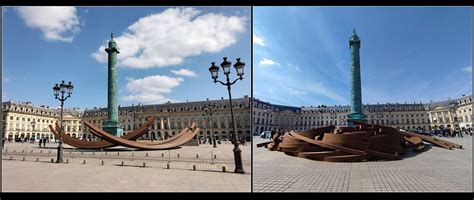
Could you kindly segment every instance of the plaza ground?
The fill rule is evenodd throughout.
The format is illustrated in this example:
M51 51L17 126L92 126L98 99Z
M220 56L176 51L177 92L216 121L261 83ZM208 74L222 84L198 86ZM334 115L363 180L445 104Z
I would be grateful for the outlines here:
M461 138L442 138L464 146L464 149L449 150L431 145L428 150L419 154L407 153L403 160L393 161L382 161L342 163L317 161L285 155L284 153L276 151L269 151L263 147L257 149L256 144L269 140L254 136L253 160L253 192L260 192L472 192L472 136Z
M35 191L43 192L50 191L89 191L93 192L104 191L158 191L175 192L179 191L244 192L251 192L251 145L244 146L240 145L245 174L239 174L233 173L234 167L233 145L229 143L218 145L216 149L206 143L199 146L184 146L178 149L151 151L132 151L127 148L115 147L106 151L76 150L65 144L64 164L51 163L51 159L56 160L56 151L57 143L48 143L45 147L39 148L37 144L15 143L6 143L2 155L2 170L3 192L12 192Z

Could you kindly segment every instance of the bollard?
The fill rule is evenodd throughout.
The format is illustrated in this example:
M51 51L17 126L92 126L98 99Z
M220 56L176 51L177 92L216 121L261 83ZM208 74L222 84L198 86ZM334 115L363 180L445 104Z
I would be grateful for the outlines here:
M37 162L39 162L39 158L37 156L36 161Z
M148 153L147 152L145 156L148 157Z
M170 169L170 165L171 164L167 163L167 169Z
M222 166L222 172L226 172L226 170L225 166Z
M54 161L53 157L52 159L51 157L51 163L55 162Z
M101 163L102 167L104 164L104 160L102 160Z
M121 165L122 166L124 166L124 162L122 160Z
M83 160L83 164L86 164L86 160Z
M23 155L22 161L25 161L25 157Z
M143 168L147 167L146 166L146 163L144 161L143 163Z
M193 171L197 170L196 169L196 165L193 164Z

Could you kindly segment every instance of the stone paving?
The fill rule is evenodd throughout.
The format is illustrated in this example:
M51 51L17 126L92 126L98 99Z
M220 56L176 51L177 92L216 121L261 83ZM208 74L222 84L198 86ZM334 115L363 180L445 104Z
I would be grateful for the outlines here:
M3 191L7 192L18 191L166 191L170 192L183 191L209 191L218 192L223 191L250 192L251 188L251 145L241 146L243 163L245 174L233 174L234 166L232 144L223 144L213 149L211 145L187 146L178 149L155 151L131 151L130 149L117 147L107 151L107 156L105 151L77 150L65 145L64 156L64 164L51 163L51 159L56 160L56 143L48 143L45 148L39 148L36 144L6 143L5 148L2 153L2 171ZM221 171L223 166L227 172ZM197 170L192 170L194 165Z
M380 161L349 163L324 162L289 156L281 152L269 151L262 147L257 149L256 144L266 141L258 137L254 137L253 160L253 192L260 192L472 192L472 136L461 138L448 138L448 140L462 145L465 149L448 150L430 145L428 150L420 154L408 153L403 160L395 161Z

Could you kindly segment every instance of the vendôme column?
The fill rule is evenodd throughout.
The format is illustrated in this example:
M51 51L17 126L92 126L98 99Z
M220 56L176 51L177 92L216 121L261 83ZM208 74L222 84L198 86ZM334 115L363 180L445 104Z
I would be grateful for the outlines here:
M111 38L108 44L108 48L104 49L108 54L108 111L107 120L103 124L103 130L115 136L119 137L123 135L123 127L118 119L118 104L117 93L118 95L117 88L117 54L120 53L116 43L114 40L114 36L111 32Z
M352 64L351 71L351 111L348 115L348 119L359 121L365 121L365 116L362 111L362 103L361 86L360 63L359 48L360 50L360 40L354 28L352 37L350 39L349 43L351 51L351 66Z

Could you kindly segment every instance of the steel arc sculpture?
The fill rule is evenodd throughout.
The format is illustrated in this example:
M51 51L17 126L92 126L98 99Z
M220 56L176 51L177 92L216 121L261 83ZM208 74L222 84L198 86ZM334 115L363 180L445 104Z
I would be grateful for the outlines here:
M146 123L140 127L129 133L120 137L115 136L110 134L95 126L90 123L84 121L84 125L89 128L89 132L104 140L102 141L88 141L72 137L67 134L62 134L63 141L67 144L78 148L87 149L94 149L107 148L117 146L123 146L131 148L154 150L168 149L175 148L179 146L184 144L195 137L200 130L193 121L190 128L185 127L181 132L167 139L153 142L138 142L134 140L147 133L149 128L154 122L157 119L154 117L150 117ZM49 124L50 131L57 137L59 136L59 126L60 125L56 124L56 128Z
M355 127L341 127L331 126L318 128L303 132L288 132L284 134L283 139L275 136L272 141L257 144L257 147L265 147L272 151L281 151L288 155L315 160L337 162L351 162L377 160L398 160L402 159L401 155L405 154L407 151L412 150L416 152L421 152L427 149L424 142L432 144L436 146L448 149L458 148L462 150L462 146L439 138L415 133L400 131L391 127L376 125L372 125L355 120L347 120L355 125Z

